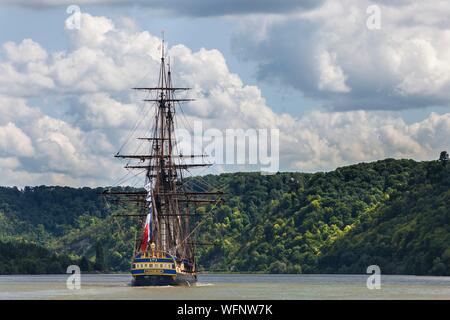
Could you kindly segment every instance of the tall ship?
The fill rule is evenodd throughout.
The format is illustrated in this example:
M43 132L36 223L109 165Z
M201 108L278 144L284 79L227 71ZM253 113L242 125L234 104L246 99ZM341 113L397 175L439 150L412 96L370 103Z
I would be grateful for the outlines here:
M136 138L147 145L145 153L123 154L119 151L114 157L128 160L126 170L137 170L144 175L143 188L139 189L121 188L112 188L105 191L104 196L119 202L126 201L136 204L138 209L122 216L138 216L142 233L135 241L131 264L132 286L177 285L190 285L197 282L196 246L202 244L195 242L195 234L200 222L195 219L197 206L206 204L210 208L221 201L222 191L204 190L187 178L187 170L212 165L204 160L205 155L182 154L177 146L177 140L175 126L177 113L180 109L183 102L194 100L177 97L179 93L191 89L184 87L173 87L171 68L165 56L163 39L161 51L161 59L157 85L153 87L138 87L133 89L146 92L148 98L143 100L146 108L156 108L146 130L150 135ZM196 161L199 157L203 161Z

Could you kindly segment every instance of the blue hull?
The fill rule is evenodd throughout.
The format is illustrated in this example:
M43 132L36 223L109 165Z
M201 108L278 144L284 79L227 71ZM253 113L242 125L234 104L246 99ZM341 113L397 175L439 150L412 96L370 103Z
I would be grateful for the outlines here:
M134 286L157 286L178 285L185 285L189 286L197 281L197 276L194 274L188 274L178 273L175 279L169 276L151 275L134 276L131 285Z

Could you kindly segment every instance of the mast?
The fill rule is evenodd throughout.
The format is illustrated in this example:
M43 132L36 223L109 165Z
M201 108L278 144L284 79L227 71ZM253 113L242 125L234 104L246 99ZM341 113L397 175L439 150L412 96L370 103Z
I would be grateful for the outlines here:
M183 172L191 168L209 166L209 163L184 163L184 159L192 159L206 157L202 155L182 155L177 152L175 130L176 107L182 102L193 101L193 99L176 98L175 92L191 90L186 87L173 87L170 60L166 66L165 52L164 48L165 44L163 37L161 52L161 60L157 87L137 87L132 89L151 92L155 95L155 99L147 99L143 101L152 103L157 109L152 125L152 136L137 138L149 143L148 154L116 154L115 157L141 161L139 164L125 165L126 169L140 169L145 171L145 191L136 191L128 192L107 190L103 194L109 197L113 196L119 201L130 201L141 204L144 209L151 206L152 222L152 229L150 242L155 244L155 250L164 254L169 254L180 259L186 259L192 263L195 263L195 249L193 241L187 241L191 233L192 221L190 217L195 215L191 209L191 204L198 205L213 203L217 203L220 199L211 198L224 193L220 192L198 192L187 190L183 180ZM143 212L140 216L146 216L148 212ZM131 217L137 214L130 214Z

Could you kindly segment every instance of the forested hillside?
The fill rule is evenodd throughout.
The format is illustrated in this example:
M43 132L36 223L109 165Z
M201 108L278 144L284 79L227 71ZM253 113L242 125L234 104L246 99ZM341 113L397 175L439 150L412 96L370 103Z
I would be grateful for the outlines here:
M75 264L78 262L72 260L66 255L57 255L49 250L40 246L31 243L11 242L5 242L0 241L0 270L1 274L56 274L65 273L68 265Z
M310 174L296 173L282 173L267 176L256 173L239 173L205 176L200 179L214 185L222 185L227 193L224 204L214 208L206 207L198 208L199 213L212 213L202 218L203 223L197 233L198 241L215 245L198 247L198 261L200 268L213 271L292 273L363 273L369 264L378 264L384 273L396 273L450 275L450 167L437 162L386 159L386 160L343 167L331 172ZM27 250L20 249L20 256L14 258L15 264L22 264L21 259L49 261L55 271L72 261L79 262L84 270L115 271L128 270L137 223L129 218L114 218L111 214L132 211L131 207L112 206L105 203L99 195L103 189L52 187L41 186L20 190L16 188L0 188L0 242L0 273L28 272L23 268L6 267L5 259L11 259L11 248L30 242L47 249L40 254L27 254ZM49 266L43 273L52 272ZM9 256L4 254L7 249Z
M437 163L421 163L410 173L406 184L400 186L391 194L390 199L380 206L361 215L354 229L325 250L321 257L319 270L323 272L336 273L362 272L369 263L378 264L386 273L399 274L421 274L450 275L450 168L445 169Z

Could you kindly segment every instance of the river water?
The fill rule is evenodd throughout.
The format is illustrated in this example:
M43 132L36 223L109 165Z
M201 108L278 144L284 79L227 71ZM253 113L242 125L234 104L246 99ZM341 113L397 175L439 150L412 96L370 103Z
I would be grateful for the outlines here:
M401 276L383 275L381 279L381 289L369 290L366 285L367 275L290 275L208 274L199 275L199 282L191 287L133 287L129 286L131 276L123 274L91 274L81 276L81 288L77 290L69 290L66 285L67 275L24 275L0 276L0 299L173 299L187 300L192 299L293 299L450 299L450 277Z

